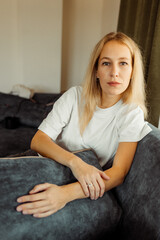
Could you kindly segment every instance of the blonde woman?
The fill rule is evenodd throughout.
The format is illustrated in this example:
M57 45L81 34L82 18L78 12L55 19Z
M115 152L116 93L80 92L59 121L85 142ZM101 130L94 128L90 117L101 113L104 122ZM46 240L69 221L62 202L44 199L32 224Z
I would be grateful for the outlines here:
M77 199L89 197L93 200L103 196L104 192L109 190L123 183L123 181L131 166L137 146L138 142L152 130L143 119L147 116L147 111L145 105L145 87L143 73L143 67L141 54L139 49L134 41L124 34L119 32L107 34L95 47L91 57L83 87L73 87L63 94L61 98L55 103L53 109L39 127L39 129L33 138L31 144L31 148L44 156L54 160L70 168L78 181L74 183L62 186L46 183L35 186L30 192L28 196L21 196L17 201L22 204L17 207L17 211L21 211L24 214L31 214L35 217L39 218L49 216L65 206L69 202ZM100 164L103 167L114 155L113 166L104 172L82 161L81 159L74 155L73 151L80 150L90 148L97 154Z

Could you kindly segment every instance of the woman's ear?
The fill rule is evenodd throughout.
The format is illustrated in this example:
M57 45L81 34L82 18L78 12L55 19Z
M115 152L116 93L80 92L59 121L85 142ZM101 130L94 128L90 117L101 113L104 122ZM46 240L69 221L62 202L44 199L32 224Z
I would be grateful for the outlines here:
M96 71L96 82L99 83L99 78L98 71Z
M98 78L99 80L98 69L96 72L96 78Z

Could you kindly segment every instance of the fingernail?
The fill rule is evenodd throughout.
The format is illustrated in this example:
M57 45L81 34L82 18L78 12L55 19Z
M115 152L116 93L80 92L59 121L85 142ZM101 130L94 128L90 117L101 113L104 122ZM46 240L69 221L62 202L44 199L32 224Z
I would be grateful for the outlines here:
M26 211L21 212L25 215L26 213L27 215L27 211Z
M22 200L23 199L19 198L18 197L17 202L22 202Z
M22 209L23 208L19 207L16 209L18 212L22 211Z

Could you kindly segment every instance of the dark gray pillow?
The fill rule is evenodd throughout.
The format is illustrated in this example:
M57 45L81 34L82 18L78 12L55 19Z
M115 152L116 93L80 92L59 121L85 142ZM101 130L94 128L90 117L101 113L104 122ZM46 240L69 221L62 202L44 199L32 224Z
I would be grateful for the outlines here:
M49 94L41 93L35 93L32 99L30 99L23 101L19 107L19 111L17 112L17 116L19 119L21 124L25 124L25 125L34 127L38 127L43 120L48 114L52 109L55 102L62 94L55 94L47 93Z
M0 91L0 121L4 120L7 117L14 117L16 114L18 110L18 107L22 100L23 102L24 98L23 98L9 94L1 93Z
M23 101L19 107L18 111L16 115L17 118L19 118L20 123L25 125L34 127L38 127L43 120L48 114L51 110L53 106L53 103L50 105L41 104L34 102L33 101L29 99L25 99L25 101Z
M9 157L9 155L19 154L29 149L31 141L33 137L37 130L36 128L26 127L27 126L22 126L16 129L8 129L4 128L0 123L0 158L5 157Z
M23 240L21 239L30 240L37 240L41 239L50 240L79 240L102 239L103 234L108 240L107 236L110 236L115 230L121 216L121 209L111 192L107 192L103 197L96 200L85 199L77 200L69 203L62 209L56 213L46 218L38 219L28 215L23 215L15 210L18 204L16 201L17 197L26 194L37 184L47 182L62 185L76 181L71 172L70 169L52 160L33 156L34 157L25 157L9 159L5 158L0 160L0 182L1 186L0 191L0 206L1 210L0 225L0 238L4 240ZM101 169L96 156L92 151L85 151L76 154L86 162L95 166L100 169Z
M22 124L33 127L38 127L42 121L48 114L51 110L55 101L63 94L55 94L35 93L32 99L28 99L10 94L0 93L0 121L4 121L4 125L8 128L15 128L19 126Z

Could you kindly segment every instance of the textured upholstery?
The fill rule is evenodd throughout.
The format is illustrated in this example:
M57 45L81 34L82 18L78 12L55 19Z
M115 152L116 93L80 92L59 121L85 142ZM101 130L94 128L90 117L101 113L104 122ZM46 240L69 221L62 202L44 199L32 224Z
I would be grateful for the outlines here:
M135 157L131 168L129 173L126 178L123 184L115 189L115 193L118 200L123 211L123 215L120 227L122 239L133 240L139 239L150 240L160 240L160 131L156 128L151 125L153 131L149 133L146 137L139 142Z
M76 181L70 170L70 169L52 160L38 157L22 157L10 159L6 158L0 160L0 197L1 218L0 223L0 235L2 240L23 240L21 239L30 240L37 240L41 239L50 240L81 240L100 239L107 234L109 238L115 230L121 216L121 209L118 204L117 201L111 192L107 192L103 197L97 200L83 199L77 200L69 203L62 209L56 213L46 218L40 219L33 218L32 216L22 214L16 211L15 209L18 204L16 201L17 197L28 193L28 191L32 189L34 185L47 182L61 185ZM87 151L76 154L85 161L101 169L99 164L97 158L92 151Z

